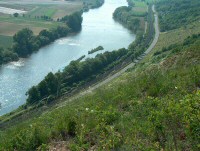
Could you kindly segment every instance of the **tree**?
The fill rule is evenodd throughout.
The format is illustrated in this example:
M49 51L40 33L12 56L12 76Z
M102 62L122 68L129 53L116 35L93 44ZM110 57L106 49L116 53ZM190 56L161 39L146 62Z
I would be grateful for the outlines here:
M14 35L13 40L14 41L13 50L21 57L25 57L32 53L34 51L38 49L38 48L37 44L35 40L35 36L34 36L32 31L30 29L26 28L24 29L23 29L16 34Z
M0 64L2 64L3 60L3 53L4 49L0 47Z
M14 17L18 17L20 15L18 13L14 13L13 15Z
M82 20L83 20L82 16L82 12L76 12L71 15L64 17L64 19L65 19L67 24L72 30L77 31L81 29Z
M51 72L45 77L45 80L47 84L48 88L48 92L51 94L56 94L58 90L58 80L56 76Z
M33 86L30 90L29 88L29 91L25 94L29 96L27 100L27 103L30 104L31 104L35 103L40 100L40 95L38 90L37 87Z
M38 36L37 39L40 47L44 46L50 43L50 39L48 37L44 36Z
M38 86L38 90L40 94L40 97L43 98L47 96L48 96L49 92L48 91L48 86L46 81L44 80L40 82Z

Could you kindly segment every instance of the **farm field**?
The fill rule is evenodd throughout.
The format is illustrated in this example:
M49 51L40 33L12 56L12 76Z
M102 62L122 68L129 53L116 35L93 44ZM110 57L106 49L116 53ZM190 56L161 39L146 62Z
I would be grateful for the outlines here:
M82 9L82 5L83 5L81 0L70 1L56 0L58 1L48 0L43 0L42 2L39 0L32 1L30 0L20 0L16 1L10 0L0 0L0 7L3 8L8 9L6 8L13 9L23 11L27 11L23 14L21 14L17 17L15 17L8 13L6 14L4 13L10 10L4 10L0 11L0 46L6 47L2 42L6 40L5 37L10 37L12 36L20 30L24 28L28 28L32 30L36 36L41 30L45 29L49 29L54 28L58 26L64 26L64 23L58 22L57 21L58 19L70 14L81 9Z
M61 4L57 3L53 4L39 4L41 3L35 4L1 4L0 2L0 6L4 7L8 7L9 8L22 10L27 12L25 16L27 16L31 18L34 18L38 16L46 16L50 17L55 20L58 18L61 18L68 14L70 14L76 11L81 9L82 7L82 2L80 1L76 1L78 2L67 3Z
M75 1L79 1L77 0L72 0L74 1L67 0L69 1L61 0L55 0L57 1L53 0L41 0L43 1L39 0L33 0L35 1L31 0L16 0L18 1L14 0L0 0L0 4L11 4L9 3L16 4L61 4L70 3Z
M140 25L142 29L146 31L146 25L144 24L147 24L144 17L140 17L142 16L146 16L145 15L148 11L148 6L146 2L139 0L133 0L131 1L135 4L133 8L132 8L134 16L135 14L135 18L136 18L140 19L141 23L141 25Z
M133 6L133 10L136 15L140 15L144 14L148 11L148 7L146 3L142 1L131 0L134 2L135 6L134 8Z
M6 36L0 35L0 49L1 47L5 48L9 48L11 46L12 42L12 37L10 36Z
M36 35L43 29L48 29L56 27L59 25L65 25L62 23L52 21L48 21L40 20L29 18L25 18L21 17L17 18L10 17L0 16L0 34L8 36L12 36L18 31L24 28L30 28Z

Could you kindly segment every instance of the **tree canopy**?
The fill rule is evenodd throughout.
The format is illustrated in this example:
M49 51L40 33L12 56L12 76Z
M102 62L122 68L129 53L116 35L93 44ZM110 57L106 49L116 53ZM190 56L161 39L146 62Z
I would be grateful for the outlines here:
M24 29L23 29L16 34L15 34L13 38L14 42L13 50L14 48L14 50L19 56L24 57L25 57L30 54L34 51L38 49L38 46L35 40L35 36L34 36L32 31L30 29L26 28Z
M79 31L81 29L82 19L83 21L82 15L82 11L78 11L80 12L76 12L71 15L63 17L61 20L61 21L66 23L68 26L70 28L74 31Z
M39 35L35 36L33 33L33 31L27 28L25 28L16 33L13 37L13 43L14 41L12 48L9 50L0 50L0 64L15 60L17 60L19 56L20 57L26 57L30 55L32 53L39 50L39 48L40 48L49 44L59 38L61 38L67 36L68 34L69 33L73 31L77 31L81 29L82 19L82 12L76 12L68 16L65 16L62 21L66 23L66 26L59 26L55 28L48 30L45 29L40 32Z
M144 14L141 16L142 15L137 15L133 12L132 7L133 6L126 7L128 6L123 6L118 8L117 8L113 14L114 19L120 22L124 25L128 27L131 30L135 32L137 32L140 28L140 19L138 17L143 17L147 15L145 14Z
M166 31L171 30L182 27L192 22L199 20L200 12L200 1L198 0L164 0L162 1L158 1L157 5L156 3L156 8L159 13L160 30L163 32Z

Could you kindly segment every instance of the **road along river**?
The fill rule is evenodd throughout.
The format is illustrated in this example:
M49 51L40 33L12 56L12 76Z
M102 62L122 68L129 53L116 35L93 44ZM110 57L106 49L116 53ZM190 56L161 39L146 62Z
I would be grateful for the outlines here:
M115 9L120 6L127 6L126 0L105 0L105 4L101 7L97 9L91 10L83 14L83 19L82 30L78 33L56 41L50 45L45 47L41 49L36 53L32 55L26 59L22 59L19 61L10 63L1 67L0 68L0 102L1 104L0 115L7 113L17 108L21 105L25 103L26 99L26 95L25 94L30 87L37 84L50 72L56 72L64 67L70 63L70 61L77 59L83 55L87 55L88 51L100 45L101 45L106 49L100 52L110 51L124 47L127 48L130 43L135 40L135 35L118 23L113 20L112 15ZM88 57L94 57L97 53L87 56Z
M131 63L126 66L122 69L120 70L116 73L106 78L98 83L97 83L85 90L84 90L76 95L71 97L72 98L65 99L67 98L63 98L61 99L66 101L63 101L59 104L57 104L57 108L59 108L66 105L69 102L79 98L87 94L104 85L108 83L114 79L120 76L124 73L129 69L132 68L141 60L147 55L151 52L157 43L160 35L159 24L158 19L158 15L155 9L155 7L153 4L152 9L152 10L154 14L154 25L155 33L154 38L151 44L142 55L138 57L140 59L136 59Z

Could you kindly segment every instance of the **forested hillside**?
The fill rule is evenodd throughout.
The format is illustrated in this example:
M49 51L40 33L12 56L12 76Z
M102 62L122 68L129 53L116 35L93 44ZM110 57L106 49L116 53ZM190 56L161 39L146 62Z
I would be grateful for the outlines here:
M161 31L165 31L174 29L186 26L187 25L192 22L197 21L200 19L200 1L198 0L164 0L158 2L156 6L157 6L156 8L159 13L160 26L161 30Z

